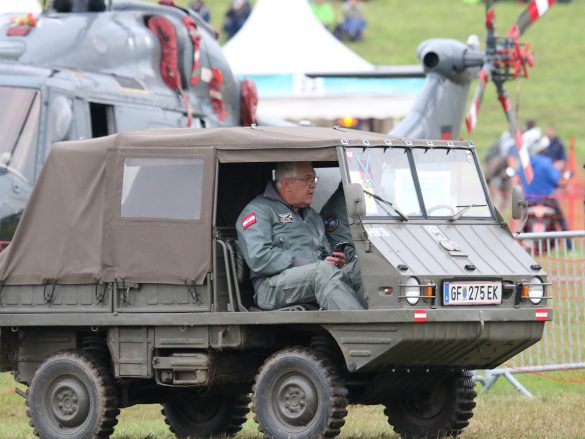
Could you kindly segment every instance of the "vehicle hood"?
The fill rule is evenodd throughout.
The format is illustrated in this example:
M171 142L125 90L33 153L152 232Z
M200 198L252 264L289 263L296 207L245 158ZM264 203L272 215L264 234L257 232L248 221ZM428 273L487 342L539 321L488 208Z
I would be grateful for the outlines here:
M470 276L474 277L487 276L510 276L544 274L540 271L536 273L531 267L535 263L530 255L513 237L507 229L497 224L465 224L461 223L449 224L394 224L365 224L369 240L384 257L396 268L403 264L408 270L401 270L402 274L429 275ZM470 265L475 266L475 270L470 270Z

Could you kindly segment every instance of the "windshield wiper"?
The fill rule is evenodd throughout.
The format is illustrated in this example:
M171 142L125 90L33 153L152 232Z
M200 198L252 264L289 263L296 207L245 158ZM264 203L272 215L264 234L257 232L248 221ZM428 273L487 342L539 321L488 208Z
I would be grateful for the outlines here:
M377 195L366 190L363 190L364 193L367 194L372 197L376 200L385 204L392 208L393 211L400 217L402 221L408 221L409 219L407 215L403 213L400 209L391 202Z
M455 206L462 209L458 211L458 212L449 219L450 222L454 222L458 220L461 216L471 208L476 207L485 207L488 205L486 204L478 204L472 203L474 204L462 205Z

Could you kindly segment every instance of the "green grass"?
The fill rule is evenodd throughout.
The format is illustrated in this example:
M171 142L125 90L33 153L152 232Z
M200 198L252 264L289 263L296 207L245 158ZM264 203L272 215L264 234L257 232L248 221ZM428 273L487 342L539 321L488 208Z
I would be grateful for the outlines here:
M529 71L530 79L507 83L507 90L514 103L519 104L518 114L521 119L536 119L540 125L555 124L561 138L568 143L569 135L576 138L578 166L585 161L585 149L579 146L585 139L585 125L580 120L585 111L585 102L580 93L580 87L585 85L585 46L582 41L583 25L583 0L574 0L567 4L557 4L538 22L526 32L521 41L528 42L535 53L536 66ZM483 45L485 41L484 4L468 4L460 0L367 0L364 9L369 24L364 41L348 44L352 49L369 61L377 65L406 64L418 63L416 48L424 40L437 37L454 38L464 42L470 34L478 34ZM461 136L475 141L481 154L506 128L505 117L496 98L495 88L491 84L485 95L478 124L474 133L469 136L464 127L461 131ZM504 35L525 6L511 0L496 2L497 32ZM230 0L207 0L212 13L212 22L219 30ZM341 0L333 0L334 4L340 18ZM187 0L183 0L178 3L187 4ZM261 50L260 46L249 50ZM473 83L470 95L476 87ZM298 30L302 33L302 23Z
M582 415L582 409L585 405L585 371L571 371L544 374L544 376L525 374L515 376L536 395L532 400L521 395L508 383L501 379L488 394L481 393L477 399L477 407L470 425L460 438L465 439L520 438L540 439L560 438L585 438L585 419ZM113 439L170 439L174 437L169 431L160 413L160 405L141 405L122 410ZM11 391L15 385L10 374L0 374L0 439L26 439L34 437L26 415L24 400ZM397 438L385 420L382 406L351 406L340 439L359 438L384 439ZM251 415L241 432L236 439L261 439Z

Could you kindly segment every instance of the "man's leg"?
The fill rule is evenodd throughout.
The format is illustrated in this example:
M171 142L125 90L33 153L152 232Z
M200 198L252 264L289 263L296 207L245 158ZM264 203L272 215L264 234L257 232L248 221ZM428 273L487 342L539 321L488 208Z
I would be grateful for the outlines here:
M279 274L266 279L257 287L255 298L256 303L261 309L268 310L277 309L300 303L308 303L317 301L322 308L329 309L364 309L349 284L349 281L343 272L327 262L322 261L299 267L295 267L285 270Z
M358 295L352 287L351 282L344 271L327 262L323 261L316 264L315 293L318 303L324 308L330 310L353 310L366 308L360 302Z
M355 258L349 262L341 269L345 274L350 281L351 285L356 293L359 300L363 307L367 309L367 304L364 286L363 285L360 268L357 262L357 258Z
M314 278L316 274L314 267L316 263L303 266L290 268L276 275L265 279L257 288L255 294L255 300L259 308L266 310L272 310L286 307L295 304L316 302L313 286L315 282Z

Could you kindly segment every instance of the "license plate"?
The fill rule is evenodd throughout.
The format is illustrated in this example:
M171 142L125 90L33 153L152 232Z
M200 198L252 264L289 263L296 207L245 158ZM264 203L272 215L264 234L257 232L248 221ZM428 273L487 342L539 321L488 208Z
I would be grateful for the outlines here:
M485 281L471 282L445 282L443 285L443 304L447 306L452 305L475 305L500 304L502 299L502 284L498 281Z

